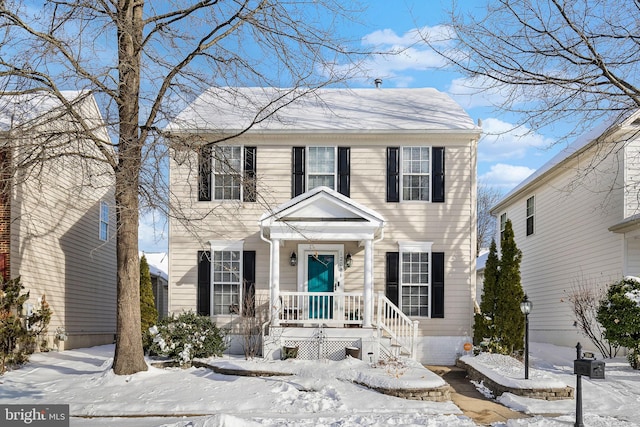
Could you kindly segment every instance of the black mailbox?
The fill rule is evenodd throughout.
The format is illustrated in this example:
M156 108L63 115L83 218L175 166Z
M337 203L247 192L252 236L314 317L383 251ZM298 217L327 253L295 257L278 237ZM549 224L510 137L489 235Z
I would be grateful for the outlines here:
M605 364L603 361L591 359L579 359L574 361L574 374L580 375L587 376L592 379L605 379Z

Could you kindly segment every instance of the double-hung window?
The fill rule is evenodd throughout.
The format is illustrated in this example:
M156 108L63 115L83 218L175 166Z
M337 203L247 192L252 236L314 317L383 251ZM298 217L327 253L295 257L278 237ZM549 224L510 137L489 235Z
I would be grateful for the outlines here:
M334 146L313 146L307 147L301 146L292 148L292 197L295 197L307 191L320 186L325 186L338 192L348 197L350 196L350 159L351 151L350 147Z
M400 244L400 307L405 314L409 316L420 316L425 317L429 316L430 280L430 265L431 243L405 244Z
M440 203L445 202L445 147L418 146L406 146L402 147L387 147L386 202L417 201Z
M109 238L109 205L105 202L101 200L100 207L100 214L99 235L99 239L106 242Z
M336 186L336 147L308 147L307 166L307 174L308 190L321 186L325 186L335 190Z
M500 239L501 241L504 239L504 235L506 226L507 217L507 213L505 212L500 215Z
M532 196L526 200L526 235L528 236L534 234L534 222L535 204L535 200L534 196Z
M200 156L198 197L198 201L225 200L242 200L246 202L256 202L256 147L224 146L213 145L209 144L201 148Z
M431 147L403 147L401 157L402 169L402 200L408 201L412 200L423 201L430 201L430 185L431 177L430 168Z
M240 293L242 281L242 243L229 244L228 242L218 244L212 243L211 266L211 280L213 297L212 304L212 315L219 315L228 314L232 312L238 313L239 309Z

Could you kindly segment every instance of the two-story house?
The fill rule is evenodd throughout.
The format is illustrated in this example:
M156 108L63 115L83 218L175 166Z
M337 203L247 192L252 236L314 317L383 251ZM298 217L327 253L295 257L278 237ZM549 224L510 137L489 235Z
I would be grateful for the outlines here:
M463 109L445 94L433 89L318 89L302 95L301 90L269 88L211 88L194 101L166 128L173 138L170 168L171 217L169 231L169 312L193 310L212 316L220 327L233 323L238 316L255 315L256 306L266 308L264 357L279 357L281 346L298 346L299 357L344 358L346 345L362 349L361 358L380 357L402 351L427 363L452 363L471 336L475 283L476 223L476 147L480 131Z
M492 210L498 221L498 234L508 219L512 221L516 244L522 252L521 273L522 286L533 304L533 310L529 316L531 340L573 347L578 341L587 347L592 346L576 327L570 297L572 293L597 291L627 275L640 276L640 200L639 196L640 182L640 121L637 113L630 117L600 126L580 137L506 195Z
M114 181L107 165L98 160L100 149L109 150L113 148L94 97L81 92L68 91L61 93L72 106L72 115L56 97L43 93L16 95L0 95L0 157L2 176L0 198L0 272L3 280L19 277L30 297L24 309L26 314L46 300L53 312L47 335L49 346L61 349L91 346L113 342L116 329L116 255L115 238ZM87 130L94 133L95 139L83 137ZM57 330L59 337L67 339L55 340Z

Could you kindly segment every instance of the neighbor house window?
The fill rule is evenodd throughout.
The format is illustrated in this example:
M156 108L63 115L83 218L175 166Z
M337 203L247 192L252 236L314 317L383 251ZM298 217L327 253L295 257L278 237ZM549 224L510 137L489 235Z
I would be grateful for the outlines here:
M100 240L105 241L109 240L109 206L106 202L102 201L100 204L100 217L99 236Z
M417 244L400 244L400 308L407 316L420 316L425 317L429 316L430 282L430 267L431 243L421 243Z
M506 212L500 215L500 238L501 242L504 238L504 234L507 220L507 214Z
M526 235L528 236L534 234L534 223L535 201L535 196L531 196L533 197L528 198L526 202Z
M225 200L242 200L246 202L256 202L256 147L220 146L210 144L201 148L199 165L198 201Z
M401 179L402 185L402 199L407 201L411 200L426 201L430 201L430 182L431 178L430 169L430 147L403 147L402 150L401 162L402 166L401 171L402 175Z
M230 244L226 243L224 244L212 244L211 267L211 279L213 295L212 306L212 315L221 315L233 313L239 314L240 291L242 282L242 243Z

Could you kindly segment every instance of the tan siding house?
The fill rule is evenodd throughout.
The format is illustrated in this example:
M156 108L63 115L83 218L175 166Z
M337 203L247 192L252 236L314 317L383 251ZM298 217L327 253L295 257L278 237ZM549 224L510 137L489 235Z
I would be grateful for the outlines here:
M90 156L95 146L93 142L79 140L68 115L62 114L60 105L47 95L24 96L20 97L0 97L0 142L7 168L7 192L2 201L2 207L9 221L1 231L2 241L9 243L0 247L4 279L20 277L26 291L30 292L29 306L37 307L45 298L53 312L48 331L49 344L61 349L83 347L113 342L115 331L116 277L114 184L105 165L95 161L79 159L76 154L82 150ZM95 131L110 150L110 141L103 128L98 127L102 120L94 99L77 92L64 92L65 96L74 106L79 115L97 126ZM26 157L33 155L36 146L44 159L31 167L24 167ZM55 340L56 330L64 330L68 338L64 341Z
M300 357L317 357L318 336L323 337L327 358L344 358L345 346L358 346L362 356L383 357L397 348L426 363L452 363L471 335L475 281L476 146L480 131L464 111L447 96L433 89L321 89L303 97L284 89L245 88L209 90L193 102L167 128L176 143L170 159L171 202L177 213L171 217L169 230L169 312L195 310L233 328L239 316L253 315L255 306L264 308L269 332L263 344L265 357L280 357L281 346L298 346ZM261 116L265 104L274 112L270 117Z
M637 238L640 234L638 195L640 147L637 134L638 124L635 115L613 126L599 128L580 138L556 156L502 199L492 210L492 214L509 218L512 222L517 246L522 251L521 276L523 288L535 306L529 316L531 340L573 347L578 342L589 345L574 325L572 308L567 297L581 286L589 288L602 288L626 275L640 276L640 245Z

